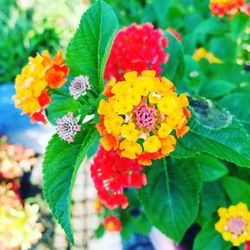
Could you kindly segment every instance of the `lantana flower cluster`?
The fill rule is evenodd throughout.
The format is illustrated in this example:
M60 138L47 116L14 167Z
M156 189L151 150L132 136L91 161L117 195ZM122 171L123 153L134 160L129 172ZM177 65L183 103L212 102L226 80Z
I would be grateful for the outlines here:
M50 93L50 89L61 88L66 81L66 78L69 73L69 68L65 64L61 51L59 51L53 59L51 57L48 51L43 51L41 55L37 53L36 57L30 57L29 62L22 70L21 74L18 75L15 82L16 94L14 97L16 107L22 109L23 113L27 114L31 117L31 121L38 121L42 122L46 125L46 119L44 115L44 111L45 109L51 101Z
M191 117L187 107L189 103L185 94L177 95L174 91L175 87L171 81L164 77L161 78L155 77L156 72L145 70L139 75L135 71L124 74L125 81L118 81L112 80L104 94L106 95L106 100L100 100L98 111L100 115L100 122L97 126L99 133L103 136L100 141L106 151L114 150L122 157L138 160L138 163L144 165L151 165L151 160L155 159L159 159L170 154L174 150L176 143L176 139L181 137L190 129L187 125L187 118Z
M35 156L35 152L31 149L27 149L19 145L15 144L10 144L7 142L7 138L0 137L0 141L1 139L0 146L0 177L6 179L14 179L19 177L23 175L23 172L28 171L30 170L31 166L35 164L37 160Z
M140 74L144 70L155 70L158 77L162 71L161 64L167 63L169 55L163 49L168 47L168 39L164 37L164 32L160 29L154 30L154 26L150 23L146 23L141 25L133 24L126 28L121 29L117 34L112 45L111 52L106 65L105 72L104 76L105 80L110 80L113 76L117 80L123 80L124 73L135 70Z
M210 0L210 7L212 15L217 15L222 17L223 16L227 14L232 15L236 14L240 8L244 6L245 2L245 0Z
M124 193L124 189L133 187L136 188L140 188L146 184L146 178L145 174L141 173L143 166L139 165L137 161L126 158L121 158L114 150L106 151L101 145L98 151L91 166L91 176L97 190L98 195L101 202L103 204L109 208L114 209L120 206L125 209L128 205L128 200Z
M218 214L220 218L220 219L215 225L215 229L220 233L224 239L224 240L232 242L233 246L238 246L245 242L250 241L250 213L245 203L239 203L236 205L232 205L228 208L219 208L218 210Z
M10 184L3 185L1 182L0 189L0 247L1 250L18 249L24 249L22 250L30 249L32 244L36 243L42 236L43 227L38 221L38 214L39 206L35 204L32 205L28 203L22 204L20 198L11 188Z

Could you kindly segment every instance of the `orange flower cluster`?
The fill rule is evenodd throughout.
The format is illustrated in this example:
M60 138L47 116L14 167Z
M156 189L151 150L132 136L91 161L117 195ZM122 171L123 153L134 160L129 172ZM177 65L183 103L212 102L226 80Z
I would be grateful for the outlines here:
M51 101L49 90L56 88L60 88L67 80L66 78L69 73L69 68L65 64L61 51L59 51L53 59L51 57L48 51L43 51L41 55L39 53L34 57L29 57L29 63L23 68L21 73L16 78L15 82L16 94L14 97L16 107L22 109L24 114L28 114L31 118L31 122L38 121L45 123L47 122L44 115L44 111L45 109Z
M113 80L109 83L105 92L107 99L100 101L98 112L100 115L100 122L97 126L99 133L103 136L100 141L107 152L113 149L122 157L133 159L137 159L139 164L144 165L152 165L151 160L159 159L170 154L175 149L176 139L182 137L189 129L187 125L187 120L190 116L187 106L189 105L188 100L185 94L178 95L173 91L175 88L172 82L164 77L161 78L155 77L156 72L152 70L144 70L139 77L135 71L124 74L125 80L117 82ZM173 135L175 133L176 137Z
M232 15L236 14L240 8L244 6L245 2L245 0L210 0L210 7L212 15L217 15L222 17L223 16L227 14Z

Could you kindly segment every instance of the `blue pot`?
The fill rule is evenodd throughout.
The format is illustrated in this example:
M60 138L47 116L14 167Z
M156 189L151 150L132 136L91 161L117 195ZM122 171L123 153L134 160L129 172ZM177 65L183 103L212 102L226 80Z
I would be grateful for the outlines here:
M29 117L25 115L21 115L21 110L16 108L15 107L14 102L11 97L15 94L14 84L10 83L5 83L7 84L0 84L0 134L5 134L7 135L11 133L23 130L30 128L36 127L36 125L32 125L30 122L30 118Z

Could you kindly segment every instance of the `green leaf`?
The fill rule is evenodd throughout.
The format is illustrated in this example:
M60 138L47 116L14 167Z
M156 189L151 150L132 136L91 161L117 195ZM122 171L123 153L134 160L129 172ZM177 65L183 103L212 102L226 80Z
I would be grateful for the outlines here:
M92 144L95 139L97 133L94 125L88 125L87 127L82 129L76 136L74 142L69 144L67 142L60 139L57 134L54 135L47 146L45 157L43 164L44 195L48 204L52 211L52 213L64 230L72 244L74 241L71 226L70 219L71 197L72 192L78 169L83 160L86 155L88 149Z
M200 89L204 80L203 81L204 76L203 72L200 71L199 63L192 58L191 56L187 55L186 54L184 58L185 62L185 77L182 85L178 87L178 91L191 93L194 95L198 95L200 91ZM184 86L186 88L183 88L183 84Z
M97 239L98 239L102 238L105 232L104 225L102 224L101 223L95 231L95 235Z
M214 181L228 174L228 170L225 164L221 162L221 161L211 156L207 155L200 155L196 157L196 158L201 168L202 173L203 181L209 182L210 181Z
M228 94L233 90L236 89L237 86L236 85L230 82L222 80L208 80L210 81L205 84L204 84L201 90L201 96L205 96L205 97L213 99L214 98L222 97Z
M249 19L247 15L235 15L231 21L230 24L231 38L232 40L236 40L241 32L242 32L248 23L249 26Z
M162 76L165 76L170 80L177 86L179 86L184 75L185 71L185 66L184 59L183 48L181 44L171 33L167 32L165 32L165 36L169 39L168 47L166 51L169 55L169 59L167 63L163 65L162 64L163 71Z
M178 158L185 157L185 149L188 155L193 152L200 153L202 152L210 154L218 158L234 163L239 166L244 167L250 167L250 138L247 132L236 118L231 117L229 113L209 101L208 103L204 102L204 97L199 102L198 98L194 103L190 102L192 109L192 118L189 122L190 130L186 135L177 142L176 153L172 155ZM180 149L177 144L182 144Z
M235 62L237 53L236 49L237 47L236 40L231 40L226 37L215 38L210 41L209 49L207 49L215 55L215 56L219 58L223 61L228 61Z
M211 218L214 213L216 212L219 207L227 207L227 200L226 195L224 191L223 186L220 181L214 181L216 182L203 183L203 185L201 195L201 207L199 215L199 219L203 220L202 221L202 222L206 221Z
M83 14L79 27L69 45L67 49L66 57L66 61L70 68L72 76L82 75L86 75L90 77L90 82L96 91L100 93L102 92L104 86L103 77L104 70L114 36L118 28L118 24L117 19L111 7L101 0L99 0L94 4Z
M199 201L199 196L201 185L201 176L199 167L195 159L188 159L184 161L178 160L171 160L167 166L166 158L161 159L163 160L154 161L152 167L147 168L146 172L148 180L148 184L146 186L139 190L139 195L145 210L145 212L151 223L169 237L178 242L182 239L186 231L195 220L198 211Z
M209 129L212 130L219 130L228 127L231 123L233 118L232 117L229 112L216 105L208 99L191 97L190 99L189 97L190 106L193 116L194 114L195 121L204 127Z
M155 14L155 16L161 27L165 27L167 22L167 20L166 18L168 10L171 4L172 0L165 1L159 0L153 0L153 3L152 3Z
M250 126L250 108L249 110L250 104L250 99L249 97L250 93L236 93L232 94L223 98L219 101L220 105L224 107L237 117L241 122L248 126Z
M223 185L226 192L228 196L234 204L236 204L240 202L243 202L250 206L250 185L246 182L240 179L233 177L228 176L223 179Z
M71 98L73 97L68 97L60 96L60 98L59 99L58 95L52 95L52 101L46 110L46 116L51 124L56 125L56 120L61 117L65 115L69 112L72 112L76 118L77 114L78 116L79 103Z
M223 240L222 236L217 232L216 231L214 225L216 223L216 219L212 219L205 224L202 229L198 234L195 240L193 250L229 250L231 247L230 243L227 242Z

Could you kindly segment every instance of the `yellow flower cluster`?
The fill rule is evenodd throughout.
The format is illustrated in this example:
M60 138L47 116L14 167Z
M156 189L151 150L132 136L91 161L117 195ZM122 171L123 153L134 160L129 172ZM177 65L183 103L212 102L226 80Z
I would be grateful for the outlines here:
M204 48L199 48L197 49L196 49L192 56L194 60L199 61L203 59L205 59L209 61L210 63L214 63L221 64L223 63L223 61L215 56L213 53L209 52Z
M231 241L234 246L238 246L243 243L250 240L250 213L245 203L239 203L239 204L230 206L229 208L219 208L218 210L218 214L220 218L220 219L215 225L215 229L220 233L221 233L223 238L227 241Z
M191 117L187 107L189 103L185 94L177 95L173 90L175 89L173 83L164 77L160 78L155 77L156 71L144 70L140 77L135 71L124 74L125 80L117 82L113 80L109 83L108 90L103 93L107 96L107 100L100 100L98 112L101 116L100 118L101 122L97 127L99 132L103 137L100 142L107 151L113 149L117 151L122 157L126 157L132 159L138 159L140 164L147 165L151 165L151 159L159 159L173 151L176 144L176 139L173 134L174 131L178 138L184 135L189 129L187 122L187 117Z
M27 203L23 206L15 192L9 189L11 187L8 185L3 186L1 183L0 188L0 250L9 249L21 249L23 250L30 249L32 244L36 243L42 237L43 225L37 222L38 218L38 214L39 206L35 204L31 205Z
M16 107L22 109L24 113L28 114L34 121L41 121L44 123L46 123L43 113L44 110L51 100L48 90L51 88L61 87L66 81L66 76L68 75L69 71L68 67L65 64L60 50L53 59L51 57L48 51L44 51L41 55L38 54L34 57L29 57L29 63L23 68L21 73L16 78L15 82L16 94L14 97Z

